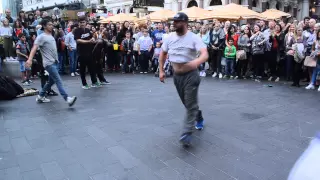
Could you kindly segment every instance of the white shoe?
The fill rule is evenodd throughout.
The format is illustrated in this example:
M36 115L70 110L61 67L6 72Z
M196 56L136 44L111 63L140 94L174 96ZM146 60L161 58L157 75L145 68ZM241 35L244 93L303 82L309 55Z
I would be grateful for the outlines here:
M272 75L268 80L268 81L272 81L272 77L273 79Z
M234 79L238 79L240 77L236 76L235 77Z
M222 73L219 73L219 79L223 78L223 77Z
M41 97L39 94L36 99L36 102L41 103L46 103L50 102L50 99L45 98L47 97Z
M203 77L206 77L206 72L204 71L203 73Z
M319 85L318 92L320 92L320 87Z
M77 76L81 75L80 74L76 72L74 74Z
M74 96L72 97L67 97L67 102L71 108L72 105L73 106L77 99L78 98Z
M214 74L212 76L213 78L217 77L217 73L215 71Z
M201 70L199 73L200 78L201 77L202 77L203 72Z
M224 75L223 77L224 79L227 78L227 75Z
M71 73L71 76L74 77L75 75L75 73Z
M275 81L275 82L279 82L280 78L278 76Z
M230 79L234 79L234 77L232 76L230 76Z
M304 89L311 90L315 89L315 86L312 84L310 84Z

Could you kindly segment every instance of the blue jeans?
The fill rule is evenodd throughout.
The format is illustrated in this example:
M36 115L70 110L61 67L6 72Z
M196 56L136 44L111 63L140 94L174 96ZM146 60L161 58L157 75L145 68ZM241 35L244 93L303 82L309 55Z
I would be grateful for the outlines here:
M70 60L70 73L74 73L76 72L77 64L77 55L76 50L68 50L68 52Z
M51 90L51 86L54 84L56 84L57 88L58 88L59 92L64 99L67 100L68 95L65 91L63 86L61 78L58 72L57 65L55 64L51 64L53 65L46 66L45 69L49 74L49 81L47 82L39 93L40 96L43 97L46 95L44 94L50 90Z
M126 72L126 69L128 65L128 57L130 61L130 62L132 66L131 65L132 69L134 65L133 59L133 55L131 54L125 54L123 57L122 72Z
M226 75L230 76L231 74L233 77L234 73L234 69L235 59L233 58L226 58Z
M65 59L65 52L64 51L62 52L58 52L58 61L59 59L58 67L59 73L64 73L64 69Z
M318 73L320 73L320 64L318 63L317 62L317 66L314 68L311 81L311 84L315 85L316 83L316 81Z

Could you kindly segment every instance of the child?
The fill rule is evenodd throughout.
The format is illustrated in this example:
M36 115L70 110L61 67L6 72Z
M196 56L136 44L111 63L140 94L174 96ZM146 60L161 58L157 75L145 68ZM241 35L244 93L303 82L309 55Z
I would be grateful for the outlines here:
M131 32L129 31L127 31L125 36L127 37L122 41L123 52L124 50L123 57L122 72L123 74L126 73L128 66L128 61L130 61L131 67L130 65L132 71L134 70L133 53L133 49L134 41L131 37Z
M157 42L156 44L156 48L154 50L154 54L152 59L153 71L156 72L158 67L158 62L161 50L161 46L160 42Z
M228 76L229 76L231 80L233 77L234 71L234 67L236 56L236 47L234 46L234 42L233 38L229 38L229 41L228 39L229 46L226 46L224 53L226 60L226 73L225 77Z
M26 86L29 86L31 82L29 78L30 77L31 69L32 68L27 68L25 65L26 61L27 61L30 50L29 45L26 41L26 38L24 34L22 33L18 35L19 40L18 41L16 45L16 52L20 66L21 75L22 79L22 84Z
M152 49L153 45L153 42L149 35L149 31L148 30L144 30L143 32L143 36L139 38L138 43L138 53L140 57L139 56L140 66L140 74L144 73L145 74L149 73L148 72L149 66L150 53Z

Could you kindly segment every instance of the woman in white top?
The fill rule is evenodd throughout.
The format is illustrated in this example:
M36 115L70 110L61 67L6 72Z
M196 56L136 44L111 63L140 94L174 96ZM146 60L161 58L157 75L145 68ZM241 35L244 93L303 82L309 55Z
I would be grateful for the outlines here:
M9 59L13 60L13 42L12 35L13 31L12 27L9 26L9 21L6 19L4 19L3 22L3 27L0 27L0 36L3 38L4 42L4 50L6 59L9 60Z

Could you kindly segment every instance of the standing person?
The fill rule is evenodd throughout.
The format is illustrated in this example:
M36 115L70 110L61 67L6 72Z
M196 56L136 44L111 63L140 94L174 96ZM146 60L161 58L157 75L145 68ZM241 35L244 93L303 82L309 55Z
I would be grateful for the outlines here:
M12 27L9 26L9 21L6 19L4 19L3 22L3 27L0 27L0 35L3 39L4 43L3 42L4 52L6 60L13 60L13 48L12 43L13 45L13 41L12 34L13 36L13 31Z
M73 96L74 97L69 97L67 93L65 92L60 75L59 75L57 67L58 57L56 44L55 40L52 35L53 25L51 22L46 19L41 20L42 29L45 32L41 34L41 35L37 37L34 43L34 45L31 51L28 59L26 63L26 67L31 67L33 58L36 53L37 49L40 48L41 53L43 61L43 65L45 69L49 74L49 80L42 89L39 93L38 97L36 99L37 102L42 103L46 103L51 101L45 97L45 95L54 83L56 84L58 89L60 93L63 97L65 101L69 104L70 107L73 106L77 99L77 97Z
M30 78L31 72L31 68L26 67L25 64L29 54L30 50L29 45L26 41L26 38L24 34L19 34L19 40L16 45L16 52L20 66L20 70L21 74L22 82L23 85L29 86L31 82L29 78Z
M59 62L58 66L58 70L60 74L65 74L65 58L66 60L65 55L66 45L65 43L64 34L63 30L57 30L57 37L56 41L57 45L58 55Z
M198 71L198 67L208 59L208 54L206 45L204 44L199 36L189 31L188 30L188 16L184 13L179 12L175 15L173 19L176 32L169 35L169 37L164 40L159 60L159 77L161 82L164 82L165 78L165 73L163 67L167 55L169 55L171 61L173 66L174 72L174 83L181 100L185 107L187 111L186 116L184 123L184 129L182 134L180 138L180 141L183 146L188 147L190 144L195 123L197 121L195 128L200 130L203 129L203 121L202 113L199 109L198 102L198 90L200 83L200 79ZM200 56L198 57L198 52L200 52Z
M140 71L141 75L143 73L147 74L148 70L150 54L152 49L153 43L152 39L148 36L149 33L147 29L144 29L143 32L143 36L139 38L138 43L138 53L140 57L139 56L140 66Z
M90 29L86 28L86 18L84 17L80 17L79 19L80 27L75 30L74 35L75 39L77 43L77 47L78 59L80 63L80 74L82 82L82 88L85 89L90 89L90 86L87 84L86 79L86 70L87 66L90 74L92 84L91 87L98 87L101 85L97 81L95 70L95 63L92 57L93 43L94 45L95 41L93 38L91 32L90 34Z
M71 31L66 35L65 40L65 44L67 47L70 60L70 72L72 77L74 77L76 75L80 75L76 72L77 64L77 44L74 37L74 33L78 26L79 25L71 25Z
M152 38L154 43L154 47L155 47L157 42L160 42L162 45L162 40L163 34L167 33L166 32L163 28L163 24L162 23L158 23L158 29L154 30L152 34Z
M234 45L234 39L230 37L228 40L228 46L225 47L224 55L226 59L226 76L227 76L231 79L233 79L234 73L234 67L236 59L236 47Z
M127 71L127 69L129 69L130 72L130 69L133 71L134 70L133 53L133 47L134 41L131 37L131 35L130 31L127 31L126 34L126 38L122 41L123 51L123 57L122 72L124 75ZM131 68L129 68L128 67L128 61L130 61L131 67Z

